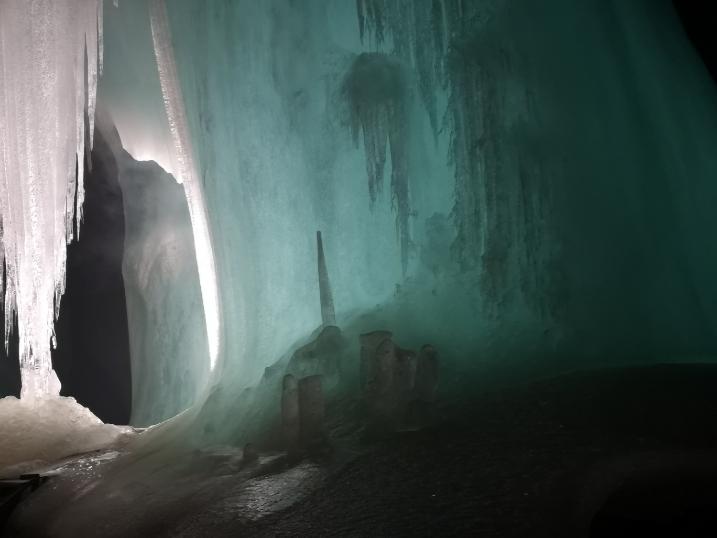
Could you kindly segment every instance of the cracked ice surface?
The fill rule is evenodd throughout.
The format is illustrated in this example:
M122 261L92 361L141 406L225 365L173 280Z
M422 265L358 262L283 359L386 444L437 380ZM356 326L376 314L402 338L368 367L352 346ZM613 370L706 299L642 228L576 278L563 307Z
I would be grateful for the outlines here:
M79 231L84 195L83 182L86 138L92 144L97 79L101 69L102 4L96 0L0 0L0 243L0 258L5 266L4 301L6 345L16 316L19 339L23 398L59 394L60 385L51 365L50 346L55 340L53 327L65 288L66 246ZM85 114L87 110L89 131L85 132Z

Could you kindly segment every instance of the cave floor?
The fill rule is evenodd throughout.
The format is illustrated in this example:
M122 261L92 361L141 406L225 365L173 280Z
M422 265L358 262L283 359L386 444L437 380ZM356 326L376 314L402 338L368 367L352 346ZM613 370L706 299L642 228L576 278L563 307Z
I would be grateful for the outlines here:
M245 527L249 536L423 536L570 537L589 536L591 520L612 492L636 477L677 477L699 475L712 481L717 493L717 423L717 368L711 365L664 365L576 373L462 399L444 413L455 418L430 431L403 434L374 446L329 479L326 484L292 508ZM615 529L605 536L617 537Z
M224 475L211 483L212 495L177 497L174 508L146 512L124 526L96 525L109 515L95 514L83 528L73 527L73 532L102 528L102 536L456 536L576 538L590 535L591 522L610 495L626 483L647 477L657 481L697 475L717 486L717 391L717 366L698 364L657 366L587 371L477 394L467 388L463 396L440 410L442 418L433 429L401 433L367 445L340 464L306 460L293 466L264 466L265 471L240 478ZM53 525L37 524L47 501L39 497L18 511L7 536L64 536L61 509L55 508ZM124 501L117 508L142 501L141 497ZM623 536L614 530L592 536ZM634 530L628 536L642 536Z

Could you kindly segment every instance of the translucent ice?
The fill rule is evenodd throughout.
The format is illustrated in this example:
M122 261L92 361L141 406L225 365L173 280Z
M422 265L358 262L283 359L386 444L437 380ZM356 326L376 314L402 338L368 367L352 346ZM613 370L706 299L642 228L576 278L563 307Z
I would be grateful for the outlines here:
M194 157L194 150L184 106L184 101L176 69L168 19L164 0L151 0L149 4L152 34L163 97L173 143L176 162L176 179L183 184L191 218L208 341L210 368L214 368L218 356L220 335L219 303L214 256L202 187L197 166Z
M83 178L86 139L92 141L97 77L100 70L100 40L103 4L97 0L34 0L30 1L0 0L0 224L2 248L0 254L5 266L4 301L6 345L16 317L19 339L22 380L22 398L59 393L59 382L51 368L50 346L54 339L53 325L58 313L65 285L66 243L79 233L84 195ZM89 132L85 131L86 112L89 117Z

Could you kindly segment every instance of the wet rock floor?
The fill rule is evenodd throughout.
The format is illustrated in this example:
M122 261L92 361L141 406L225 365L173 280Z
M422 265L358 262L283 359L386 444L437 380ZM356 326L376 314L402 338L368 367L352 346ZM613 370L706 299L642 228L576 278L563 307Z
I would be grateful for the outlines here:
M325 485L291 508L245 528L249 536L396 536L577 537L590 535L591 522L607 498L622 484L641 474L656 476L695 472L713 481L717 492L717 368L707 365L674 365L577 373L465 399L444 412L454 418L429 431L402 434L374 446L327 481Z
M684 475L697 475L717 485L717 367L709 365L667 365L582 372L477 394L467 389L462 397L441 409L441 418L432 429L400 433L364 445L348 459L338 451L333 458L272 466L241 478L225 473L206 482L198 489L164 500L161 510L136 511L121 524L113 522L113 512L145 502L139 489L132 494L110 492L100 510L89 515L85 524L70 525L72 508L55 506L52 524L42 522L43 506L50 503L51 491L20 510L6 536L67 536L72 532L91 537L94 528L101 536L257 536L455 536L577 538L591 535L591 523L614 492L637 477L670 476L673 481ZM613 529L598 535L594 525L591 536L622 536ZM638 520L637 529L648 527Z

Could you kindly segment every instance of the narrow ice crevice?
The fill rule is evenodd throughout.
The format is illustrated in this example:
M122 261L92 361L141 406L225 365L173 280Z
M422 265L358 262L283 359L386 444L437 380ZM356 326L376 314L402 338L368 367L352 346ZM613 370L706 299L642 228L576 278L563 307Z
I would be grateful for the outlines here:
M218 294L214 256L204 197L195 160L192 142L172 46L171 33L166 7L164 0L150 0L150 16L152 35L163 98L171 133L176 163L176 178L183 186L189 209L192 225L205 318L209 351L210 369L214 370L219 351L220 325Z
M66 244L79 232L84 196L83 181L86 137L92 143L97 78L100 70L101 1L95 0L42 0L24 1L0 0L0 238L5 277L3 282L6 349L14 323L17 319L23 399L59 393L59 381L52 368L50 350L54 340L54 324L65 288ZM85 113L89 116L89 134L85 130Z

